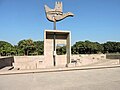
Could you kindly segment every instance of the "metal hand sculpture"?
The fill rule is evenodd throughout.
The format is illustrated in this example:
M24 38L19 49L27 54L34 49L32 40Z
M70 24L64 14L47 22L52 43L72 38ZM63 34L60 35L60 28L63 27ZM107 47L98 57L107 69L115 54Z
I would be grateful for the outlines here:
M49 8L46 4L45 6L45 10L47 19L52 22L54 22L54 30L56 30L56 22L62 20L67 17L72 16L74 16L74 14L70 12L66 13L63 13L62 8L62 2L56 2L55 4L55 8L53 9ZM54 32L53 37L54 41L53 39L53 62L55 67L56 65L56 60L55 62L56 56L55 58L56 54L56 45L55 41L56 37L56 32Z
M63 13L62 8L62 2L56 2L55 4L55 8L53 9L49 8L46 4L45 6L45 10L47 19L52 22L54 22L54 26L55 28L53 29L56 29L56 22L59 21L63 20L65 18L70 16L74 16L74 14L70 12L66 13Z

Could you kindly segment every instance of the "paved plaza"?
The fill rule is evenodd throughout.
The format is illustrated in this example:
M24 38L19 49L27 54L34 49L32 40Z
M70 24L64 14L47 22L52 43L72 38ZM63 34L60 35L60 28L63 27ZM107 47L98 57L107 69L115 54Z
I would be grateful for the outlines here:
M0 90L120 90L120 68L105 68L107 69L103 69L85 70L69 71L57 72L39 73L26 74L22 74L6 75L0 75Z

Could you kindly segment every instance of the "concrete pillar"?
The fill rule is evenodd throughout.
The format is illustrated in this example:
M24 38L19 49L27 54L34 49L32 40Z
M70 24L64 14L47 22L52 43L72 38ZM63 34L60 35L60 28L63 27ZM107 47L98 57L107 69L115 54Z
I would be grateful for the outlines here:
M62 56L55 54L55 58L56 66L66 66L70 63L71 51L71 37L70 33L71 35L70 31L66 31L56 30L45 30L44 33L44 54L45 58L44 63L46 67L54 67L53 55L54 53L53 54L54 49L53 51L54 46L53 48L54 44L53 45L54 36L54 32L56 36L56 45L59 44L66 44L66 49L67 51L65 55L60 55Z

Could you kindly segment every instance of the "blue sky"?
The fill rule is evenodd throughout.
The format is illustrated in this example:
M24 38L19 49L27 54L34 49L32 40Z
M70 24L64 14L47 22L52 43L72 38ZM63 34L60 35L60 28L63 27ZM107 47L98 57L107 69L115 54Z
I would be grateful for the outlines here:
M63 12L72 12L76 15L73 17L69 17L63 20L64 21L57 22L57 29L62 30L67 30L71 31L72 35L72 44L73 44L77 41L82 41L86 40L95 41L102 43L106 42L107 41L120 41L120 0L57 0L58 1L62 1L63 3ZM43 34L45 29L53 29L53 23L48 21L46 18L44 10L44 6L46 3L49 7L54 8L54 4L56 0L4 0L0 0L0 40L3 40L11 43L15 45L16 44L21 40L30 38L34 40L43 40Z

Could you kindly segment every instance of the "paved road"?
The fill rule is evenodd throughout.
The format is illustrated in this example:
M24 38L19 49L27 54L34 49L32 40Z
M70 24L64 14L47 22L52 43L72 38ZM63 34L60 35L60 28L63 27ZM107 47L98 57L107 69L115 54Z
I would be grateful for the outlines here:
M63 72L59 72L41 73L26 74L10 75L0 75L0 90L120 90L120 68L113 68L111 69L106 69L90 70L72 71Z

